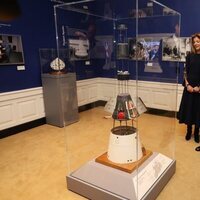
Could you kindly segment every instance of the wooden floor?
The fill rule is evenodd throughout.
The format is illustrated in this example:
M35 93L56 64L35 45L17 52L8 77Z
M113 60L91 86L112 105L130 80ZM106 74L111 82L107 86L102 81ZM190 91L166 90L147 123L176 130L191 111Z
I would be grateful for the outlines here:
M86 111L80 113L80 121L64 128L60 128L49 125L44 125L0 140L0 200L83 200L84 198L74 193L67 190L66 179L66 175L78 168L89 160L93 159L107 151L108 141L110 130L113 125L112 119L105 119L104 116L108 114L104 112L103 107L99 107ZM142 114L136 123L138 127L141 141L145 148L156 151L176 159L177 163L176 173L175 174L157 198L159 200L200 200L200 153L193 150L197 145L193 140L185 141L185 125L180 125L173 118L149 114Z

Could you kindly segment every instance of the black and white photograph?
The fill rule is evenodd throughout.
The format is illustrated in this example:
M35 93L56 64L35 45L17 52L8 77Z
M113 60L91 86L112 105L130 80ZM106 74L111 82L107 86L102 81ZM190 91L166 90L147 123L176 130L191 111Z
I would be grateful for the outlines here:
M89 59L89 40L87 39L70 39L68 40L69 44L69 59L72 60L82 60Z
M187 52L189 52L191 51L190 42L190 38L186 37L179 37L171 36L173 37L163 38L162 43L162 60L165 61L170 61L185 62L185 58L187 54Z
M113 59L114 54L113 49L113 36L111 35L98 35L96 36L95 37L95 43L93 47L93 48L90 49L90 58L93 59L101 59L105 60L103 67L104 70L108 70L112 68L115 68L115 63Z
M137 43L135 38L129 38L129 55L131 59L136 60L136 59L146 61L153 61L158 60L158 51L160 46L160 42L161 38L155 37L139 37L137 41Z
M93 48L91 48L90 53L90 58L93 59L111 59L111 58L113 51L113 36L111 35L98 35L96 36L95 37L95 44Z
M0 65L24 64L24 59L23 52L21 36L19 35L14 35L0 34Z
M86 30L73 28L67 26L63 26L62 29L62 36L63 42L62 40L63 46L63 47L67 47L69 50L69 60L72 61L85 60L89 59L89 49L90 47L88 35Z

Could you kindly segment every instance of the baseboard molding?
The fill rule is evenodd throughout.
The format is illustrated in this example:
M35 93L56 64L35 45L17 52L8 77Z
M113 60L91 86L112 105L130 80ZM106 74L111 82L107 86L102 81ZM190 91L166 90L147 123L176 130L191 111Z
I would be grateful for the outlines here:
M29 122L45 117L45 112L43 98L43 91L42 87L36 87L38 88L33 88L17 91L2 93L0 95L0 131L8 129ZM138 81L138 95L143 101L147 107L154 109L160 109L168 111L178 111L183 89L182 85L173 84L169 83ZM117 89L117 80L110 78L94 78L85 80L77 81L77 88L78 100L79 112L89 109L99 105L104 106L106 101L116 97L119 91ZM136 97L136 83L134 80L130 80L129 87L129 92L132 97ZM176 104L176 98L178 103ZM178 97L177 94L177 89L178 91ZM102 104L100 103L105 102Z
M160 109L148 108L147 109L146 113L149 114L161 116L169 117L173 118L176 117L176 112L174 111L168 111Z
M0 139L16 134L30 129L33 128L46 124L46 117L42 118L29 122L19 125L6 129L0 131ZM106 102L107 101L102 101L100 100L83 106L80 106L78 110L81 112L91 109L95 107L101 106L105 106Z
M78 110L80 112L82 112L93 108L101 106L105 106L106 102L107 101L100 100L98 101L84 105L79 107Z
M28 129L34 128L40 126L44 124L46 124L46 118L44 118L46 117L42 118L29 122L19 125L17 125L17 126L2 130L1 132L0 130L0 139L13 135L19 133L23 131L30 130Z
M30 129L33 128L40 126L44 124L46 124L46 117L42 118L29 122L13 127L0 131L0 139L16 134ZM175 117L175 112L173 111L168 111L159 109L147 108L147 112L146 113L160 116L171 117ZM100 100L98 101L81 106L78 109L79 112L81 112L97 107L101 106L105 106L106 102L107 101Z

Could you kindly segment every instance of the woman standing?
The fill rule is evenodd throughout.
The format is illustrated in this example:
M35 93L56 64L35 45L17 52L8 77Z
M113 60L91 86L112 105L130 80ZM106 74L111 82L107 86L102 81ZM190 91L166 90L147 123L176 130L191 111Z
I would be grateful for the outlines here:
M186 57L186 63L184 79L184 84L183 82L184 89L178 114L177 117L179 119L179 123L185 123L187 126L187 132L185 138L186 140L190 140L192 135L192 126L194 126L194 138L195 142L199 143L199 138L200 116L200 33L197 33L191 36L192 50Z

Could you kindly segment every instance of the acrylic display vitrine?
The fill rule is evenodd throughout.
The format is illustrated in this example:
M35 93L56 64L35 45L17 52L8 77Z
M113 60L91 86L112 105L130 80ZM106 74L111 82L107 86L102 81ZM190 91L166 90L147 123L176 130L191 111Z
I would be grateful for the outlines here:
M57 55L57 49L40 49L39 53L40 53L41 72L41 76L43 89L44 103L46 120L47 124L54 125L54 126L63 127L78 121L79 119L78 110L77 93L76 78L76 74L71 72L67 70L68 59L67 50L64 49L59 51Z
M118 199L143 200L152 200L156 198L174 174L176 169L175 150L175 120L177 108L177 99L178 71L181 66L179 61L182 57L179 43L174 42L168 46L163 46L163 39L176 39L180 37L180 13L154 0L150 1L128 0L123 1L93 0L59 3L54 6L57 42L57 50L65 48L68 52L69 61L81 68L86 68L86 61L80 66L80 60L90 61L91 67L98 66L98 79L90 80L99 82L94 84L100 101L107 95L107 110L103 107L98 107L82 112L79 122L69 127L65 127L67 151L66 160L67 164L66 175L68 190L90 199L99 200L114 200ZM163 51L177 60L163 60Z

